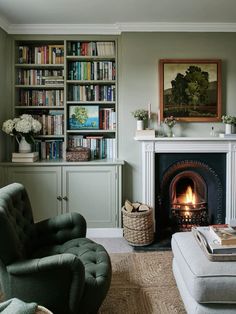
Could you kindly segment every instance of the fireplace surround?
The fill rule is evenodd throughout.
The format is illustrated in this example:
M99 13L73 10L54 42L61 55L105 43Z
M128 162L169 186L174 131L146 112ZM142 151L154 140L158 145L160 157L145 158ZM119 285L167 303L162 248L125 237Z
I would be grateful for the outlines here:
M218 138L214 137L210 138L191 138L187 137L165 138L152 138L138 137L134 138L141 143L142 147L142 202L143 202L153 207L155 213L156 207L156 176L158 176L158 170L156 164L156 158L162 154L182 154L186 155L207 154L215 155L216 160L220 155L225 161L225 178L220 180L223 184L222 193L223 193L222 200L222 209L217 213L218 217L213 221L218 222L222 222L229 223L230 219L236 219L236 138ZM219 186L219 194L221 189ZM218 180L216 176L216 181Z

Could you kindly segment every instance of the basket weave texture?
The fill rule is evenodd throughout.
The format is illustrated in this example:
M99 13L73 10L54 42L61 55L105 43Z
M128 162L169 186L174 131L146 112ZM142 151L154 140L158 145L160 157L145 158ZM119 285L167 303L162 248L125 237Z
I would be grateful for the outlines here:
M141 246L148 245L152 243L154 239L153 216L153 209L151 208L150 207L148 211L140 212L127 212L122 206L123 222L123 226L124 236L125 238L131 245L136 246Z

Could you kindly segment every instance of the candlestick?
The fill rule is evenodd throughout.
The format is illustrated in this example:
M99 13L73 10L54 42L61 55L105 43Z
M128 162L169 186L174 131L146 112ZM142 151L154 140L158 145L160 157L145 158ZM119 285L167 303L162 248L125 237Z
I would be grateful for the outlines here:
M148 106L148 118L150 121L151 117L151 103L149 103Z
M161 123L160 122L160 109L158 109L158 114L157 112L158 118L158 125L159 127Z

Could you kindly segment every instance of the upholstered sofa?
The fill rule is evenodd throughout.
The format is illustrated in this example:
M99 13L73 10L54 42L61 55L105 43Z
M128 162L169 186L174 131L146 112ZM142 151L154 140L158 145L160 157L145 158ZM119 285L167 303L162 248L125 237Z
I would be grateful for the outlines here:
M181 232L173 235L172 238L172 248L174 257L173 262L173 270L177 285L184 303L186 310L188 314L236 314L236 261L212 262L207 258L198 244L191 232Z
M83 314L96 313L104 299L110 286L111 276L111 268L110 259L104 247L86 238L86 221L79 213L69 213L34 224L30 201L24 186L16 182L0 189L0 283L4 294L5 300L16 297L26 302L35 302L46 307L56 314Z

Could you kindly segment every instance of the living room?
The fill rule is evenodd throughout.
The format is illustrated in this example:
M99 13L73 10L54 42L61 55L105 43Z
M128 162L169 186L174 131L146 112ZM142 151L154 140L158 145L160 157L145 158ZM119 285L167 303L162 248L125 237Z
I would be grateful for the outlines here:
M69 41L111 41L115 43L116 54L115 58L116 66L116 98L114 105L116 112L116 131L112 133L116 142L116 159L107 162L87 161L82 165L56 161L46 165L12 163L11 159L18 146L14 138L1 131L0 135L1 187L24 177L22 183L26 184L30 195L34 195L33 207L40 207L40 214L36 213L37 220L45 219L69 211L68 206L75 207L77 203L77 198L84 198L79 205L83 208L90 207L82 212L88 223L88 234L93 238L122 236L122 217L121 208L126 200L133 202L143 202L152 207L157 207L156 190L159 165L156 160L159 152L165 155L180 153L180 145L184 154L209 153L217 159L221 153L225 155L223 162L225 169L222 203L223 219L213 223L224 223L235 217L236 203L234 171L235 150L234 145L235 138L223 139L218 136L225 133L225 126L221 119L222 115L236 116L236 108L234 104L236 96L235 82L236 64L235 56L236 44L236 27L235 4L233 0L225 2L177 0L174 4L169 1L161 1L113 2L108 4L105 0L84 2L79 4L72 0L66 1L32 3L26 0L20 2L0 0L0 81L1 107L0 123L16 117L16 97L18 90L16 83L17 63L14 55L18 50L18 46L25 45L29 42L47 42L63 44L68 47ZM201 62L220 60L221 70L218 80L221 96L217 105L217 113L214 118L186 119L178 118L173 130L175 137L167 138L168 128L163 122L164 118L163 104L160 98L161 91L160 60L185 60L188 64L197 60ZM137 139L136 134L136 122L132 114L137 109L151 110L147 127L155 130L156 137ZM73 177L73 168L78 166L78 176ZM70 84L68 80L64 84L65 95ZM74 133L65 126L68 135ZM50 214L46 208L47 204L51 205ZM159 226L158 219L156 215L156 226ZM68 65L65 60L65 70ZM108 104L109 109L114 104ZM35 183L41 189L35 188ZM97 206L98 212L93 211ZM208 170L210 178L212 172ZM101 136L98 131L96 136Z

